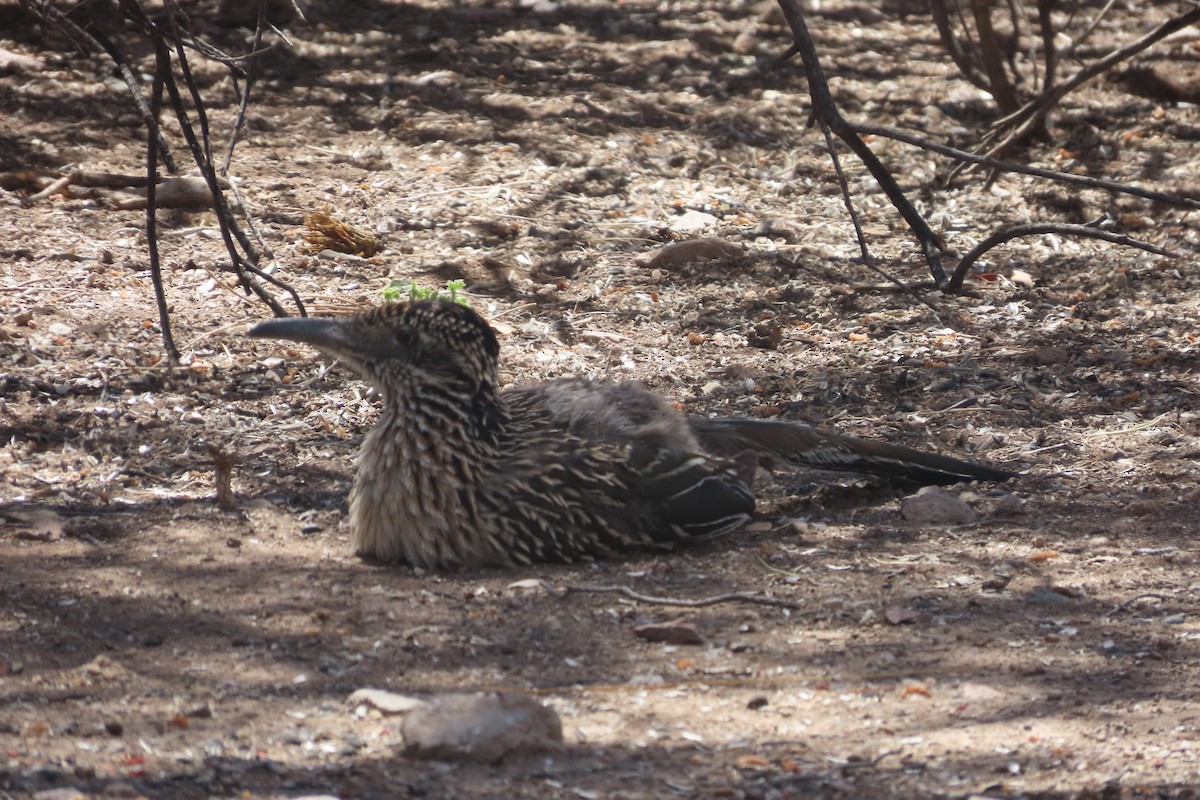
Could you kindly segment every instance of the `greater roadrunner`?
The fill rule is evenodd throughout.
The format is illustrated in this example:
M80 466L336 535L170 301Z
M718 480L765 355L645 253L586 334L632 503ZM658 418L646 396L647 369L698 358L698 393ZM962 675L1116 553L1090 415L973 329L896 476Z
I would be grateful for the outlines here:
M380 420L364 441L350 500L350 523L358 555L426 567L578 560L723 535L745 523L755 506L750 484L756 466L788 465L881 474L913 484L946 484L966 480L1005 481L1011 472L785 422L683 417L662 398L638 385L565 378L499 392L497 385L498 341L486 321L470 308L440 300L382 305L350 318L280 318L255 325L250 336L304 342L343 360L383 394Z

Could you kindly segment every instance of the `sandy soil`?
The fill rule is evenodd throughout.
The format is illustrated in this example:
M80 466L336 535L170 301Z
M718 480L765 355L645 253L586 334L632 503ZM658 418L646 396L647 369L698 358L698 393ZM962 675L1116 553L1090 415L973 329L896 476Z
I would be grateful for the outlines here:
M761 75L756 64L786 49L787 31L760 6L734 2L435 6L378 2L324 6L320 24L286 26L293 48L270 52L231 169L285 280L320 314L367 306L393 277L435 286L460 277L501 330L505 382L575 374L641 379L692 411L789 418L1023 470L1010 486L956 488L980 514L972 525L917 525L900 516L898 490L867 480L786 474L763 488L759 516L746 530L701 548L598 564L439 574L361 564L350 554L344 508L355 451L377 408L362 384L305 349L247 340L243 331L269 311L234 288L210 212L163 212L166 283L185 367L167 374L148 273L143 211L119 209L109 191L89 190L19 205L36 187L9 180L0 205L0 427L0 797L273 797L860 798L1184 798L1200 794L1200 574L1195 553L1199 466L1197 214L1011 175L938 184L949 165L892 141L871 142L950 244L962 252L998 227L1033 220L1084 222L1109 211L1129 234L1179 251L1175 260L1093 241L1038 236L999 247L966 297L927 296L935 311L864 271L821 137L806 127L808 95L795 67ZM809 19L844 111L970 146L990 119L987 98L957 78L925 15L873 4L821 3ZM55 177L65 165L137 175L145 158L138 118L110 65L9 29L0 46L43 61L0 77L0 171ZM1099 81L1068 98L1048 141L1021 155L1035 163L1197 196L1200 114ZM493 688L532 695L562 715L567 747L550 757L489 767L407 761L395 719L346 702L362 686L420 695ZM914 283L926 277L911 237L861 164L844 159L872 251L891 275ZM302 215L317 208L384 236L387 249L370 259L311 254L300 237ZM553 597L528 579L560 585L627 586L649 595L694 599L737 590L793 601L795 610L730 603L684 610L601 593ZM745 249L741 259L646 266L669 240L715 234ZM1090 59L1152 22L1155 4L1119 4L1081 55ZM218 141L227 136L238 98L215 64L197 61ZM664 645L637 638L636 624L681 618L703 634L703 645ZM223 511L214 500L214 450L232 459L235 508ZM1200 34L1191 29L1153 52L1194 66ZM244 52L248 31L207 22L203 33L228 52ZM685 235L671 229L689 209L713 215L708 227Z

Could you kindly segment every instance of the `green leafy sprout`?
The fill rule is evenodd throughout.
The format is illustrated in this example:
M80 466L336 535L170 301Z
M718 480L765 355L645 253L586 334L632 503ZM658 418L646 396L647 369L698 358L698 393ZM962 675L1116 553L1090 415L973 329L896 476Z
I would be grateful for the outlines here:
M391 280L382 290L383 300L390 302L397 302L405 299L412 301L431 299L443 299L465 306L469 305L468 299L460 293L467 287L464 280L450 280L446 281L445 291L423 287L412 281Z

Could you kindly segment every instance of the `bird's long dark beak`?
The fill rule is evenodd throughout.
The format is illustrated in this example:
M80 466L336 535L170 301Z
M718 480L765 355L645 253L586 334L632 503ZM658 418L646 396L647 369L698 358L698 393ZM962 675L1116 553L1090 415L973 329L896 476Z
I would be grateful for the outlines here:
M340 353L354 350L352 342L346 331L342 320L333 318L289 317L264 321L257 324L247 332L250 337L288 340L308 344L328 352Z

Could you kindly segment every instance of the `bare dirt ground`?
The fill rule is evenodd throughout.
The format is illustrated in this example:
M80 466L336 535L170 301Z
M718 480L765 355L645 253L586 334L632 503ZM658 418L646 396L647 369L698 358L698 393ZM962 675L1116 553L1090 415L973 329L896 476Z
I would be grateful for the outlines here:
M166 281L185 368L166 375L147 267L144 216L95 191L19 205L32 188L8 185L0 209L0 427L0 796L235 797L660 797L1183 798L1200 794L1200 573L1195 552L1200 446L1197 357L1200 317L1196 213L1009 175L934 188L947 163L885 140L871 143L959 251L1000 226L1031 220L1085 221L1110 211L1128 233L1180 251L1175 261L1092 241L1033 237L998 248L968 297L930 296L937 313L865 272L796 68L760 75L755 61L784 51L789 34L762 6L697 0L589 5L407 5L379 2L325 6L320 25L287 27L293 49L272 51L231 170L288 280L319 314L375 303L389 278L468 281L473 305L501 323L506 382L575 373L641 379L691 411L791 418L1024 470L1010 485L956 489L981 515L975 524L926 526L901 518L898 491L866 480L787 475L764 487L756 523L706 547L597 564L441 574L366 565L352 558L343 521L354 453L376 410L363 385L308 351L246 340L244 330L269 312L233 289L210 212L164 212ZM844 111L970 146L991 106L949 66L926 16L871 4L820 3L810 20ZM135 175L144 169L143 135L122 84L103 60L51 48L13 27L0 47L43 59L41 68L0 75L0 168L53 174L66 164ZM1031 162L1197 195L1200 113L1097 82L1067 99L1049 141L1022 155ZM553 756L491 767L407 761L396 720L346 703L363 686L421 695L494 688L533 695L563 716L566 748ZM845 159L873 251L897 278L926 277L911 238L858 162ZM298 235L303 214L318 207L386 236L387 250L369 259L312 255ZM513 583L533 578L688 599L741 590L796 602L798 611L734 604L681 610L592 593L558 598ZM707 230L745 248L745 258L647 268L686 210L714 215ZM1081 55L1092 58L1163 16L1156 4L1119 3ZM196 61L219 140L227 136L237 99L215 64ZM639 622L689 619L706 643L664 646L635 636ZM234 459L235 510L214 502L214 446ZM1153 52L1194 67L1200 35L1191 29ZM249 32L209 22L202 32L229 51L244 51Z

